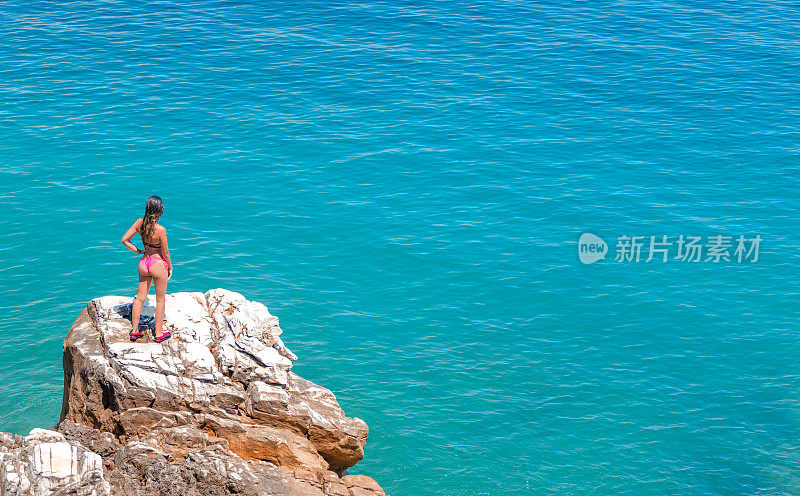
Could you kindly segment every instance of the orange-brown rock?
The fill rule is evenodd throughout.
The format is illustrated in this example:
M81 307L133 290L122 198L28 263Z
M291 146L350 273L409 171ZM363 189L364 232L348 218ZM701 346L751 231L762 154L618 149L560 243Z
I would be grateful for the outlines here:
M351 475L346 475L341 478L342 483L347 486L353 496L364 496L376 494L385 494L383 490L378 483L368 476L355 474Z
M358 496L385 495L379 484L367 476L342 474L363 458L369 427L359 418L346 416L331 391L295 375L290 368L297 358L283 343L277 318L261 303L249 301L237 293L217 288L204 293L175 293L166 296L165 327L173 336L161 344L153 342L151 332L137 342L129 342L131 298L108 296L92 300L76 319L64 343L64 394L60 424L66 434L103 447L103 461L112 472L123 466L137 474L108 478L114 494L135 494L135 477L177 476L169 491L173 494L214 486L214 494L256 494L268 484L272 494ZM153 328L154 303L152 296L143 309L141 322ZM137 455L152 460L156 466L141 465ZM128 485L114 493L115 480ZM188 481L182 478L187 472L194 474ZM113 448L109 446L108 434L113 435Z

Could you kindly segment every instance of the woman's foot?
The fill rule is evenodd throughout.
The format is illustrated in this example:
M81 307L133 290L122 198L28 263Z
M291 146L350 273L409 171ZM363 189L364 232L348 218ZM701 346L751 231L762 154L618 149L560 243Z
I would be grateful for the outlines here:
M159 336L154 336L154 341L158 343L159 343L171 337L171 333L169 331L165 331Z
M141 332L134 332L133 330L129 332L130 339L131 341L135 341L140 338L144 336L145 335Z

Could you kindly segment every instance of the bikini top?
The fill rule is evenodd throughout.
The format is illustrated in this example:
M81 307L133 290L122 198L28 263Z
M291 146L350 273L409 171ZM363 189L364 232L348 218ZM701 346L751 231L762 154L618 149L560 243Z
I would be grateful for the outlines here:
M143 245L149 246L153 248L160 248L160 243L159 245L155 245L144 242L142 238ZM141 232L140 235L141 237Z

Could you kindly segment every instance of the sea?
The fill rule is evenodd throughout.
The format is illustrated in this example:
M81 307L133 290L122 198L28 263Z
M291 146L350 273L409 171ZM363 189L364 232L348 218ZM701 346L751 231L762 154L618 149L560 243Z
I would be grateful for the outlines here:
M800 4L795 1L674 1L368 0L360 1L118 0L0 1L0 430L21 434L59 421L63 384L62 343L72 323L91 299L106 295L135 296L138 257L119 242L152 195L161 196L174 273L167 292L226 288L263 303L279 318L285 344L299 356L293 371L333 392L347 415L364 419L371 428L363 459L348 472L374 477L390 496L665 495L800 495L800 340L798 336L798 223L800 180Z

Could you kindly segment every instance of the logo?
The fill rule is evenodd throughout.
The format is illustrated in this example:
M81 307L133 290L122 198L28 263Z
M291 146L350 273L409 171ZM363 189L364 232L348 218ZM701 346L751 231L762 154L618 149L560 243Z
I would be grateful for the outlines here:
M578 253L580 261L584 264L592 264L599 260L604 259L608 251L608 245L599 237L590 233L583 233L580 237L578 243Z
M759 254L763 238L759 235L748 237L742 234L736 236L719 234L706 237L705 241L701 235L682 235L676 236L667 235L649 236L649 244L647 240L648 236L634 236L624 235L616 237L615 254L613 261L623 263L667 263L672 260L681 263L691 263L710 262L716 264L722 262L742 264L746 262L755 263L759 260ZM578 255L582 264L591 264L606 259L610 248L602 238L590 233L582 233L578 242Z

